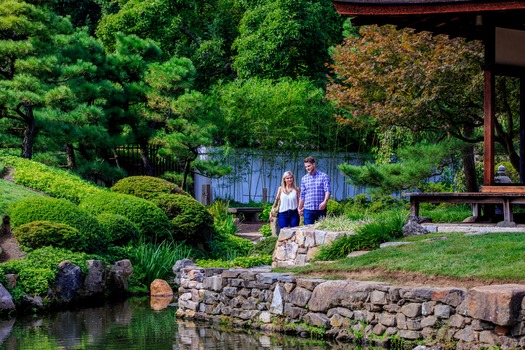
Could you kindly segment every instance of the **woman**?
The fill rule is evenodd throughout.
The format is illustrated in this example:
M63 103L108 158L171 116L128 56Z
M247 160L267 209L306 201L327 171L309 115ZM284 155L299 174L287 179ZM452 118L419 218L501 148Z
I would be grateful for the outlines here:
M281 185L278 190L272 209L270 217L271 222L277 215L278 224L280 229L287 227L294 227L299 225L300 218L298 211L298 201L300 194L300 189L297 187L294 175L290 171L286 171L283 175Z

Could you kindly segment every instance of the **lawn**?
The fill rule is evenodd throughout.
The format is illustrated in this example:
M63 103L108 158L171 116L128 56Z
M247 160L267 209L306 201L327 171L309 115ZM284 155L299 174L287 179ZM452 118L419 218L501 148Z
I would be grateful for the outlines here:
M484 280L493 283L525 283L525 233L495 233L479 235L466 235L462 233L442 233L399 239L412 244L397 246L374 250L364 255L354 258L348 258L329 263L315 264L302 268L297 268L293 270L300 273L313 273L327 277L345 272L378 269L387 272L396 272L403 271L450 278L459 280L468 279Z

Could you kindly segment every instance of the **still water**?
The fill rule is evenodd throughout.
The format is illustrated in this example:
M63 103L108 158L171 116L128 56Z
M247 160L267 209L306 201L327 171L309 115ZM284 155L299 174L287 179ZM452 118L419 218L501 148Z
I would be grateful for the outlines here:
M235 330L218 331L208 324L179 320L175 318L175 309L170 307L157 311L153 310L149 299L130 299L121 303L69 311L61 311L43 316L21 317L7 321L0 321L0 349L12 350L33 349L45 350L52 349L61 349L74 350L78 349L139 350L145 349L202 350L245 350L283 350L306 349L318 350L325 349L348 349L350 345L282 335L273 333L269 334Z

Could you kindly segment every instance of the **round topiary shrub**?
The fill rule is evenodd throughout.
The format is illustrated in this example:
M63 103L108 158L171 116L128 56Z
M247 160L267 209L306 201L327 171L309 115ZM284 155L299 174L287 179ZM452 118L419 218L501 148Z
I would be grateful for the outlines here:
M79 206L83 209L95 216L104 213L118 214L125 217L135 224L141 235L151 238L164 237L170 233L172 228L170 221L164 212L158 207L150 201L130 195L113 192L99 192L82 200Z
M50 246L70 249L81 244L82 236L79 230L70 226L71 225L47 221L35 221L18 226L13 231L15 237L21 245L33 249Z
M132 177L127 177L120 180L111 188L111 191L126 194L133 195L145 199L150 200L163 193L166 194L178 194L189 195L175 184L174 184L166 180L149 176L130 176Z
M99 222L107 231L110 242L116 245L125 245L130 241L139 237L139 232L137 226L130 221L129 219L122 215L110 213L101 213L96 218Z
M21 200L13 204L10 208L11 223L14 228L36 221L46 221L68 225L79 231L80 235L79 239L71 238L76 243L72 246L61 245L75 251L96 252L106 248L108 239L106 230L100 225L96 219L87 212L68 200L48 197L35 197Z
M190 241L205 242L211 238L213 230L213 217L202 204L190 196L173 194L160 194L151 201L164 211L173 224L173 237L180 240L189 239Z

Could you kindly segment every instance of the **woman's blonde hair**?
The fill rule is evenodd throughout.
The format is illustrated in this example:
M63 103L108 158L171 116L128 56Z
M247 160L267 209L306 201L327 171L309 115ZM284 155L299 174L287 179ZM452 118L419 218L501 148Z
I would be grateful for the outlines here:
M292 191L287 191L285 179L286 177L291 176L293 180L292 185L292 190L297 188L295 177L291 171L285 171L282 177L281 186L281 191L287 194L291 192Z

